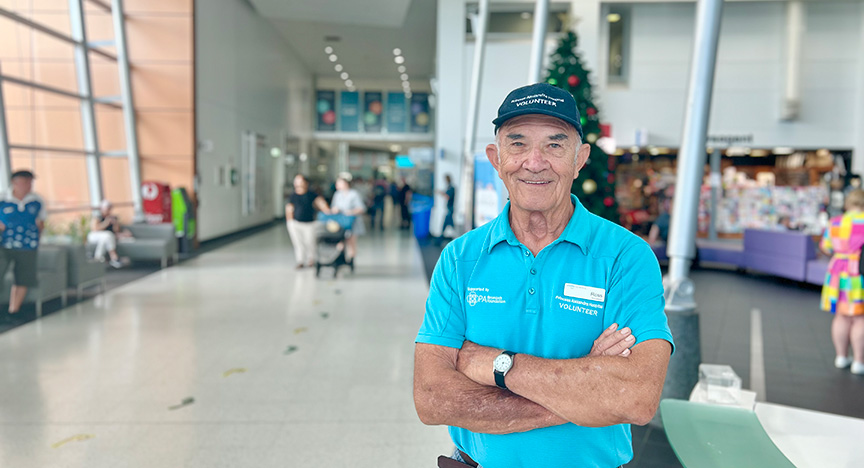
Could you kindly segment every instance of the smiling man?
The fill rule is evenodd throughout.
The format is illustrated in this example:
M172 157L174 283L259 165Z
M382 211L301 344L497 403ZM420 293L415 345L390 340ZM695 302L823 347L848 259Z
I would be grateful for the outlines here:
M542 83L516 89L507 96L495 119L496 141L485 152L509 191L510 201L497 219L453 241L445 248L433 274L424 320L416 339L414 387L415 406L422 422L432 425L447 425L456 447L451 459L439 460L439 466L481 466L485 468L569 466L611 468L632 460L631 424L647 424L656 412L673 343L666 321L660 269L648 244L626 230L587 211L569 190L589 156L590 146L583 144L579 113L572 95L558 88Z

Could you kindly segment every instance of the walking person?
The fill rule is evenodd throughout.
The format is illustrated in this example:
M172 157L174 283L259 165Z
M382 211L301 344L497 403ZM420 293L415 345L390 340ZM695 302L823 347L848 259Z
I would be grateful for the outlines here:
M445 178L447 186L443 191L439 190L438 193L445 197L446 201L446 213L442 227L441 236L442 238L446 237L445 233L448 226L452 229L455 229L453 216L455 203L455 188L453 185L451 176L446 173Z
M673 344L664 311L664 293L659 265L648 244L634 234L589 212L569 190L589 156L590 146L584 143L576 101L564 90L542 83L516 89L508 95L495 118L496 142L486 147L486 154L507 188L511 199L497 218L447 244L433 272L424 320L415 341L414 401L420 421L430 425L447 425L456 449L450 458L470 467L617 467L631 461L633 454L630 424L646 425L656 413Z
M297 174L293 181L294 191L290 196L285 208L287 228L294 247L295 254L296 268L301 270L304 266L315 267L316 259L316 237L315 210L330 214L330 209L323 197L309 189L309 181L303 174Z
M39 243L46 217L45 204L41 197L32 191L32 186L35 176L31 171L19 170L12 174L9 189L0 196L0 253L0 279L4 276L11 262L13 266L14 277L8 309L10 316L18 313L29 288L34 287L38 284L37 269L37 259Z
M350 235L346 240L346 261L351 264L356 256L357 246L357 236L365 234L365 225L362 216L366 211L366 206L357 190L352 189L350 184L351 176L349 173L341 173L336 181L336 192L333 197L330 209L332 214L342 214L354 217Z
M412 196L412 188L408 183L404 177L401 179L402 184L398 193L398 201L400 208L400 213L401 217L400 224L400 229L409 229L411 225L411 216L409 208Z
M114 268L121 268L122 264L116 251L117 242L118 238L132 238L131 232L123 229L118 217L113 214L113 206L111 202L104 199L100 206L100 215L92 220L91 229L87 236L87 242L95 245L95 250L94 257L97 261L104 262L106 252L109 257L109 264Z
M853 374L864 375L864 296L864 286L862 286L862 272L858 269L864 238L864 190L852 190L846 197L844 214L831 218L820 243L820 249L831 257L822 290L821 309L834 315L831 328L831 334L836 354L834 365L838 368L850 367ZM850 343L853 356L849 357Z

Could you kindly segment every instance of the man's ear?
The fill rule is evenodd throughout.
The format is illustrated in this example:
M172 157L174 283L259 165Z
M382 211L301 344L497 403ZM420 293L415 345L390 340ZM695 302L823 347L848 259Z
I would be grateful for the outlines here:
M577 152L576 159L576 170L574 173L574 180L578 176L580 172L585 165L590 155L591 148L589 144L582 144Z
M487 157L494 168L498 171L500 162L499 158L498 149L495 144L489 144L486 148Z

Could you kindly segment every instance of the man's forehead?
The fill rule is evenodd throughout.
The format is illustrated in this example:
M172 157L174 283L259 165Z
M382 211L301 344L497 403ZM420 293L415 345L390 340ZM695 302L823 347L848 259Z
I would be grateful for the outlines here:
M541 114L528 114L515 117L505 122L499 131L505 135L509 132L512 132L519 127L547 127L551 132L558 133L563 132L569 135L576 133L575 128L568 123L558 118Z

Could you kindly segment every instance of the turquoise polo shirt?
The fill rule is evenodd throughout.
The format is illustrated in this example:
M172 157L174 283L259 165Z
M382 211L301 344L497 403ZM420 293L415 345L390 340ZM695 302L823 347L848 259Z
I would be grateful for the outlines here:
M460 348L466 339L482 345L553 359L580 358L589 353L595 339L614 322L632 329L638 343L653 339L662 339L673 343L664 311L665 306L660 268L649 245L626 229L590 213L573 195L574 213L560 237L534 256L515 236L509 224L509 203L495 220L456 239L445 248L434 270L424 320L415 342ZM616 467L630 461L633 455L630 426L626 424L594 428L568 424L505 435L476 433L457 427L449 427L454 444L485 468L505 468L547 466L564 467Z

